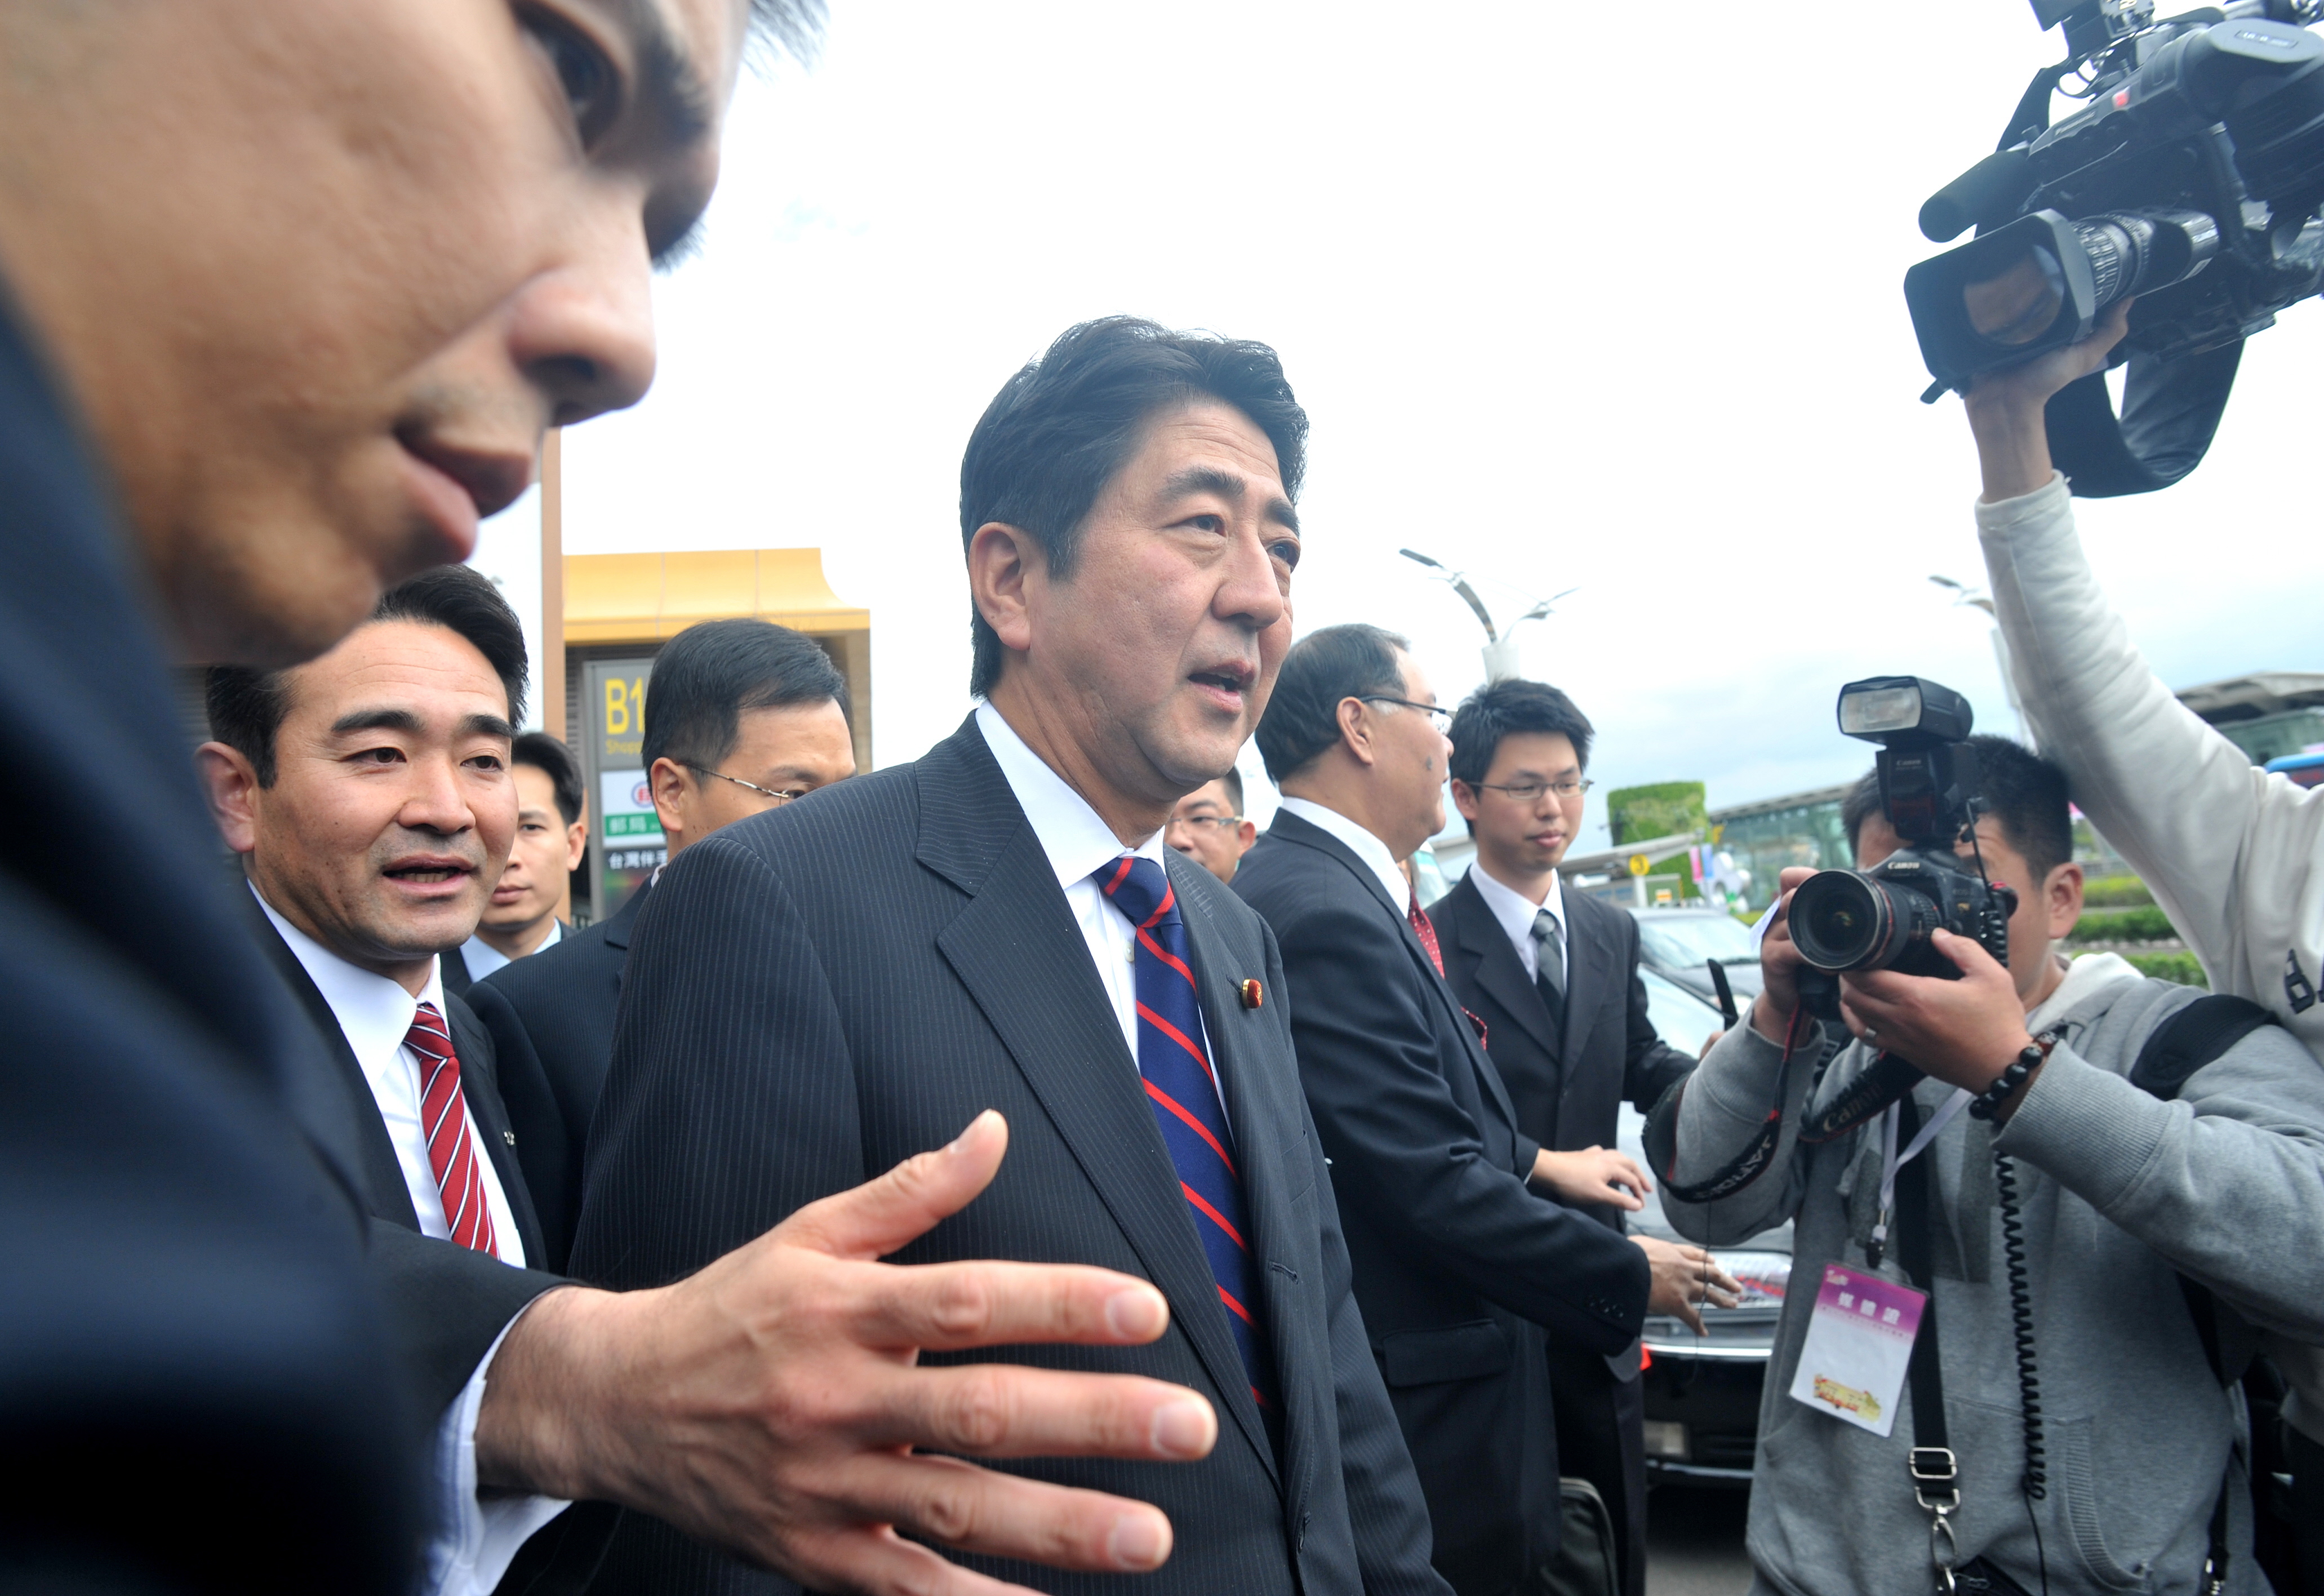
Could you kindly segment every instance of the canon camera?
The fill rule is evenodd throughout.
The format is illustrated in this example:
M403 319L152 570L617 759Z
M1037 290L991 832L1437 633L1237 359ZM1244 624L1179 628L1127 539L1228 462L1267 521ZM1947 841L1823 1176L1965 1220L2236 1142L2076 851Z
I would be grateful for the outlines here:
M2306 30L2324 11L2324 0L2246 0L2157 20L2152 0L2032 0L2042 27L2064 26L2068 60L2035 75L1995 152L1930 198L1919 213L1923 234L1941 243L1975 226L1978 236L1909 271L1904 291L1923 357L1936 381L1924 398L1967 388L1980 373L2028 360L2088 336L2110 304L2134 298L2128 333L2113 357L2129 363L2118 419L2100 373L2069 386L2049 403L2052 452L2079 496L2107 496L2160 489L2192 470L2209 446L2235 376L2244 338L2271 325L2277 312L2324 286L2324 41ZM2083 100L2083 109L2051 126L2052 92Z
M1975 818L1981 810L1977 751L1966 742L1974 718L1965 698L1940 684L1905 675L1850 682L1840 690L1838 709L1839 729L1848 736L1881 744L1877 762L1884 814L1905 846L1869 871L1830 870L1818 872L1795 890L1788 917L1791 937L1810 970L1802 972L1800 994L1812 1013L1836 1019L1838 973L1889 968L1907 974L1959 979L1959 968L1932 944L1939 929L1976 939L1999 964L2007 964L2007 923L2016 906L2016 893L1965 867L1952 849L1964 836L1973 841Z

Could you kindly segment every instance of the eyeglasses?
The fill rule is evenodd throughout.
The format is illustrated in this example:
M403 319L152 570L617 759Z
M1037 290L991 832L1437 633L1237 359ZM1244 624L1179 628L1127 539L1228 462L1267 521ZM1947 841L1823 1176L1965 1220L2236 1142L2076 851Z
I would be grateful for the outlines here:
M1207 827L1224 829L1238 826L1243 822L1243 816L1231 815L1214 816L1172 816L1166 824L1165 831L1173 826Z
M1432 723L1441 730L1448 725L1453 712L1440 705L1427 704L1384 695L1359 696L1360 701L1370 703L1384 703L1420 710L1432 717Z
M1501 792L1518 804L1530 805L1538 801L1545 792L1553 794L1562 802L1570 802L1582 797L1595 783L1590 780L1571 778L1547 783L1533 782L1508 784L1474 783L1478 789Z
M688 761L680 761L681 764L700 775L715 777L753 792L779 805L795 800L807 796L807 789L783 790L770 789Z

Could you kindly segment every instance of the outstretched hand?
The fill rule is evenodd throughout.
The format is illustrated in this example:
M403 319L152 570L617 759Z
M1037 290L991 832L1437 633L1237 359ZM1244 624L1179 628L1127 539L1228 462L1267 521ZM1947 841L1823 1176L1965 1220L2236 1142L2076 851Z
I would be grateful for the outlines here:
M1006 1122L987 1111L948 1148L918 1156L866 1185L810 1204L761 1237L670 1287L618 1294L568 1287L542 1297L510 1332L493 1364L475 1442L481 1483L636 1507L817 1591L967 1596L1019 1591L952 1564L917 1540L1079 1571L1139 1573L1161 1565L1173 1546L1168 1518L1148 1504L1019 1479L927 1451L985 1457L1103 1456L1153 1462L1194 1461L1211 1452L1218 1420L1200 1394L1157 1380L995 1365L918 1368L918 1352L1034 1342L1130 1345L1153 1342L1167 1326L1168 1305L1150 1284L1097 1268L981 1262L900 1267L878 1262L973 1201L997 1172L1007 1145Z
M1652 1274L1647 1312L1677 1317L1699 1335L1707 1333L1698 1305L1705 1303L1722 1308L1735 1307L1740 1301L1740 1284L1724 1271L1703 1247L1674 1243L1647 1236L1635 1234L1628 1239L1646 1253Z
M2111 351L2126 333L2130 300L2123 300L2108 309L2089 337L2015 366L1979 374L1964 396L1965 410L1979 452L1985 503L1997 503L2036 491L2049 483L2054 472L2047 440L2044 408L2049 399L2070 383L2105 367Z
M1644 1208L1643 1196L1654 1189L1637 1162L1617 1150L1594 1146L1576 1151L1554 1151L1545 1148L1538 1152L1531 1176L1532 1182L1553 1192L1563 1202L1574 1204L1606 1204L1634 1212Z

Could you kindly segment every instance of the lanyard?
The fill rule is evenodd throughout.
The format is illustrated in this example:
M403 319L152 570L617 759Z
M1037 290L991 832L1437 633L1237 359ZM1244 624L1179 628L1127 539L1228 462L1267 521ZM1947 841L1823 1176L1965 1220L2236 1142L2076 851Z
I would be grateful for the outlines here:
M1868 1262L1875 1268L1886 1250L1898 1172L1908 1163L1923 1152L1941 1129L1972 1100L1972 1093L1958 1088L1919 1130L1901 1153L1898 1149L1899 1105L1892 1102L1882 1114L1883 1171L1880 1184L1878 1211L1868 1251Z

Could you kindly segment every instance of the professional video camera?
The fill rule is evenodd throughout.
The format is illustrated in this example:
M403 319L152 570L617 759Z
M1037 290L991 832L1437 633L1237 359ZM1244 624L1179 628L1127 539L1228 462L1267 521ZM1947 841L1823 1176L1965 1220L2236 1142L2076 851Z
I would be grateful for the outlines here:
M1868 678L1843 686L1837 708L1842 733L1882 745L1877 763L1885 815L1905 847L1869 871L1829 870L1817 872L1796 890L1787 918L1792 937L1807 966L1799 978L1802 1001L1825 1019L1838 1018L1838 973L1886 968L1908 974L1958 979L1960 972L1930 940L1939 929L1974 938L2001 964L2008 962L2007 924L2018 900L2013 889L1986 881L1980 857L1975 874L1964 870L1952 847L1959 839L1974 837L1974 821L1982 806L1976 751L1966 743L1974 718L1967 700L1943 686L1910 676Z
M2324 41L2304 30L2324 16L2324 0L2247 0L2156 20L2153 0L2031 0L2043 28L2063 25L2069 59L2035 75L1997 151L1926 201L1919 216L1923 234L1942 243L1976 226L1975 240L1911 268L1904 289L1923 354L1936 381L1923 399L1966 388L1979 373L2024 361L2086 337L2110 303L2135 295L2128 334L2113 356L2130 363L2118 420L2099 373L2068 386L2049 402L2051 451L2080 496L2112 496L2164 488L2193 469L2209 447L2233 383L2244 338L2272 325L2276 312L2324 287ZM2089 101L2086 108L2052 127L2048 118L2052 91Z

